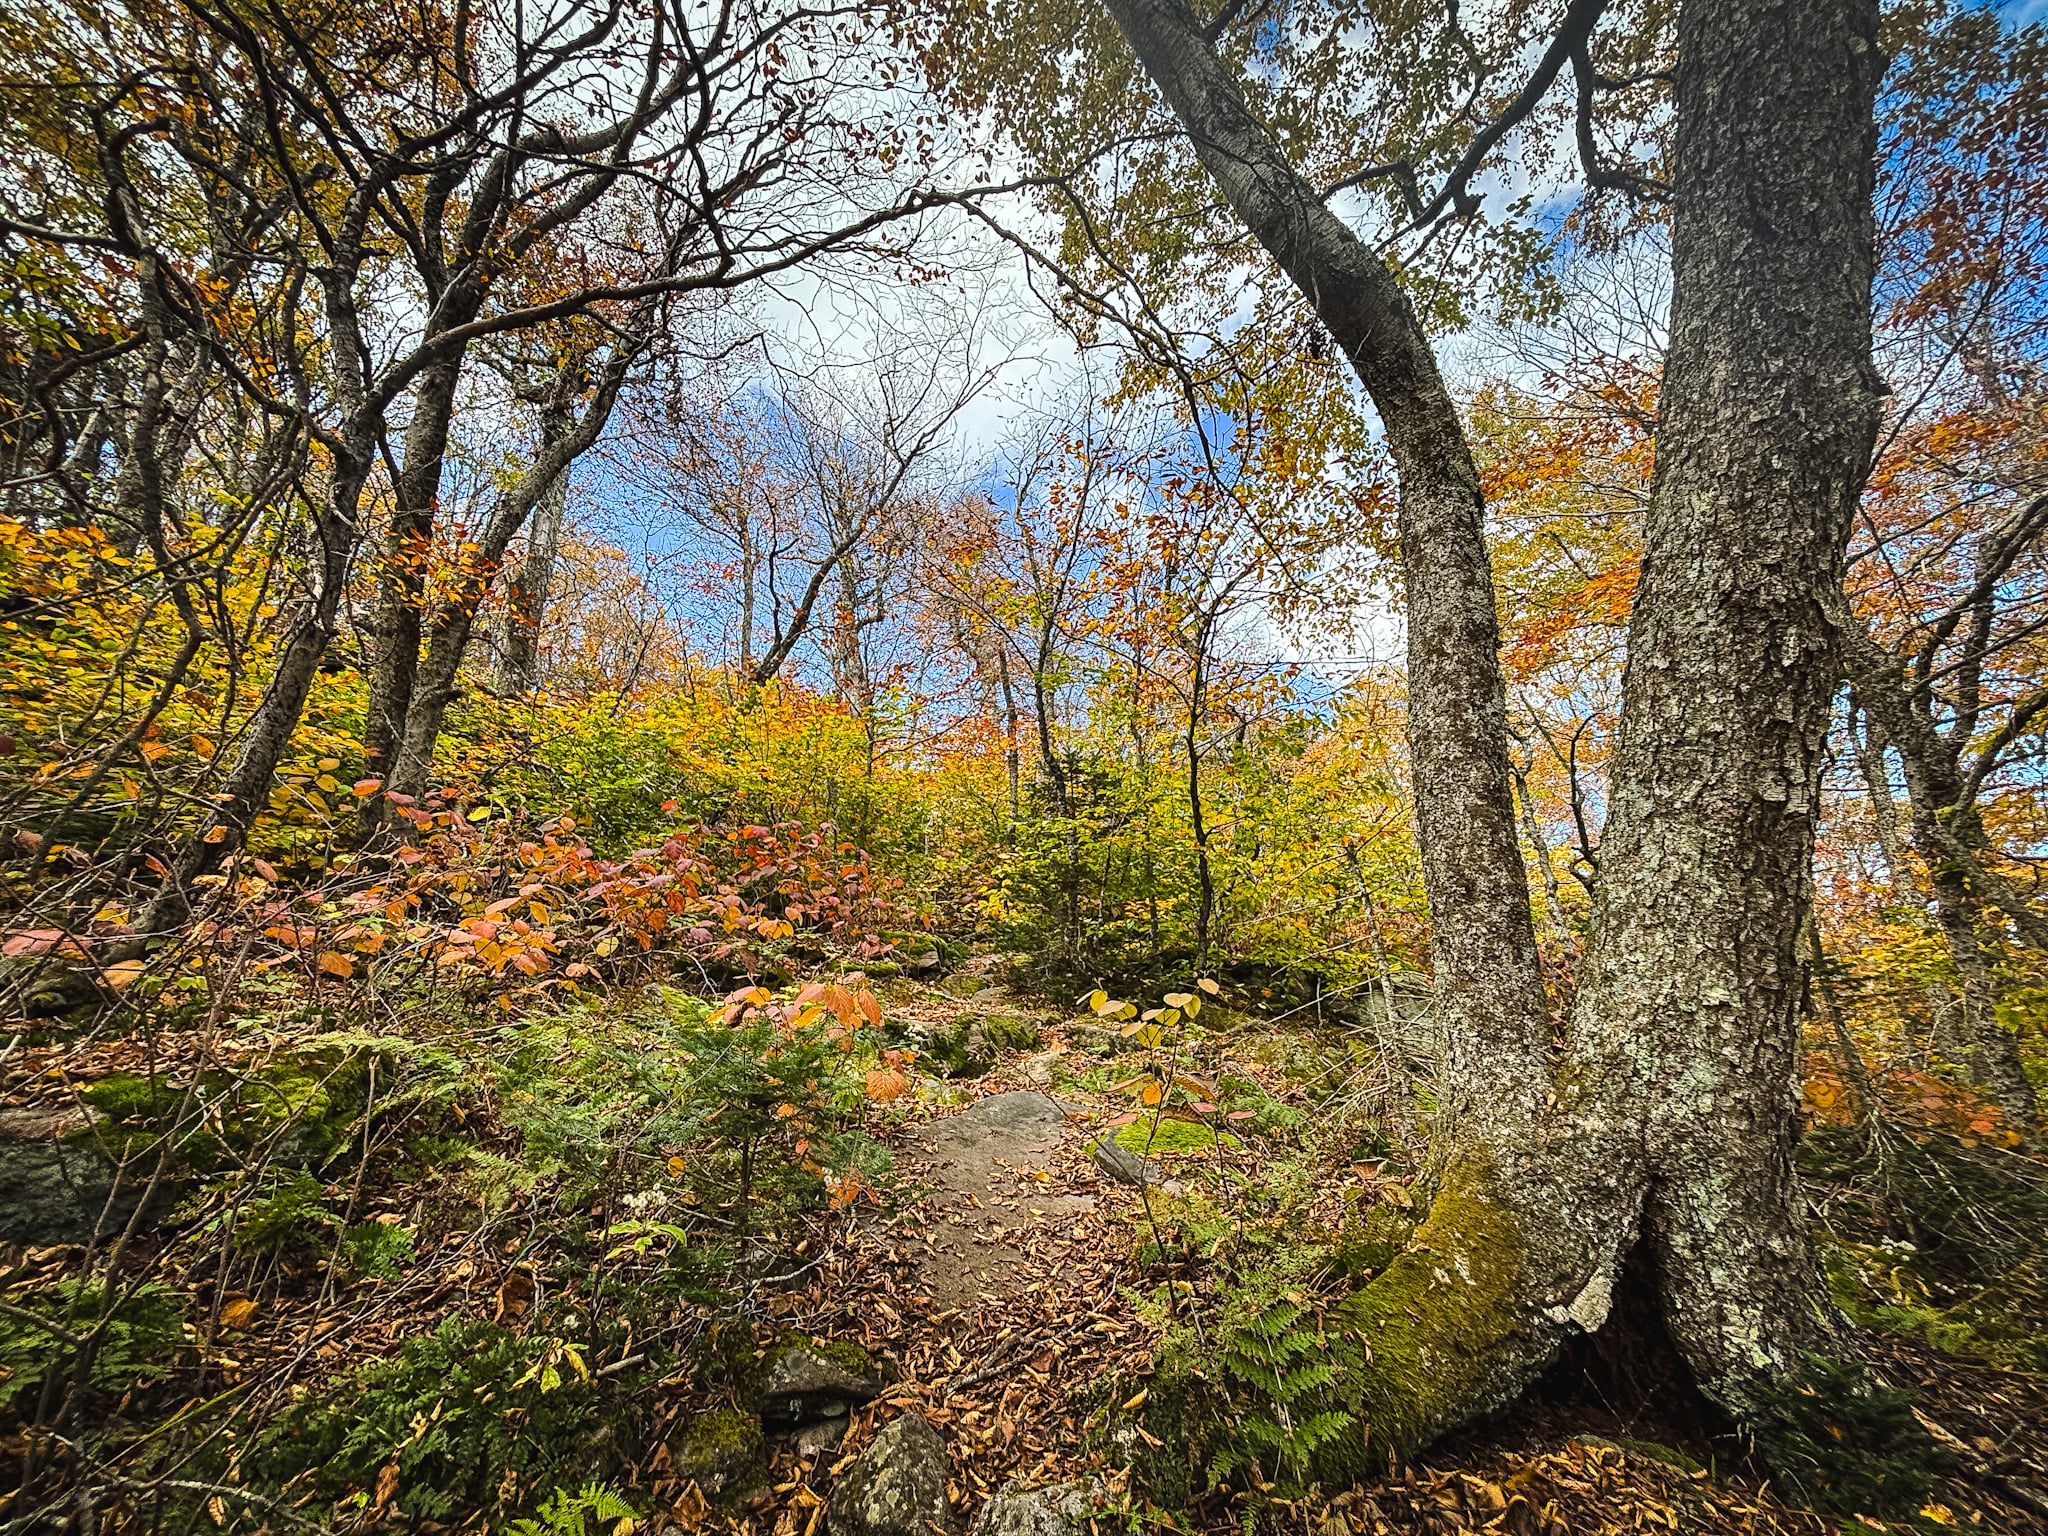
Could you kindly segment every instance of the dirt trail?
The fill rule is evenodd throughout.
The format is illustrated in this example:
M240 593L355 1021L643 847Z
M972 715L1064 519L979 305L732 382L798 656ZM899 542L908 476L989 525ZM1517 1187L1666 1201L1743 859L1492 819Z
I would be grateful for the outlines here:
M935 1188L928 1205L930 1247L919 1272L922 1285L939 1307L969 1313L1022 1291L1024 1252L1012 1239L1025 1240L1033 1228L1063 1230L1096 1207L1093 1195L1028 1190L1033 1172L1047 1172L1056 1156L1080 1138L1065 1106L1045 1093L1018 1091L984 1097L959 1114L929 1124L914 1135L919 1150L929 1158L927 1172ZM1000 1192L999 1184L1013 1184L1021 1176L1028 1188L1021 1197Z

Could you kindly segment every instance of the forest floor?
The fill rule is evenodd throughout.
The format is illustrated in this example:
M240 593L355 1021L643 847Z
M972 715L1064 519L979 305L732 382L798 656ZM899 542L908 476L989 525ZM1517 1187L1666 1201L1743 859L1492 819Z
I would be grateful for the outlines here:
M1327 1241L1374 1205L1406 1207L1413 1145L1362 1162L1345 1134L1309 1135L1333 1111L1332 1075L1357 1079L1357 1045L1305 1046L1301 1030L1221 1017L1200 1049L1213 1083L1236 1083L1247 1118L1211 1150L1153 1160L1155 1184L1128 1176L1142 1160L1096 1153L1120 1120L1131 1062L1087 1017L994 987L964 999L907 981L881 985L894 1029L956 1025L963 1010L1037 1010L1031 1048L995 1051L980 1077L917 1076L887 1103L853 1112L894 1166L747 1242L725 1248L708 1290L677 1287L705 1236L733 1223L690 1197L652 1205L634 1173L608 1192L577 1192L564 1170L578 1136L615 1181L622 1166L680 1185L689 1162L649 1129L657 1120L619 1087L671 1047L623 1009L568 1016L552 1033L413 1027L415 1038L372 1070L368 1099L410 1106L385 1140L364 1133L316 1178L272 1178L259 1211L316 1201L306 1237L245 1216L237 1245L140 1235L136 1272L178 1303L186 1342L176 1367L92 1400L89 1421L58 1437L7 1431L7 1446L40 1466L31 1483L0 1494L0 1517L86 1478L139 1490L153 1475L206 1498L198 1529L501 1531L525 1493L586 1465L623 1494L640 1529L823 1536L834 1488L879 1429L916 1412L943 1436L951 1469L947 1497L961 1528L1005 1485L1044 1486L1093 1476L1106 1494L1100 1533L1174 1528L1309 1536L1975 1529L2004 1536L2048 1536L2048 1377L1935 1351L1920 1337L1868 1336L1886 1376L1917 1391L1914 1411L1948 1461L1919 1508L1891 1515L1817 1514L1780 1496L1734 1436L1658 1368L1587 1353L1564 1363L1525 1399L1394 1475L1357 1488L1209 1495L1168 1519L1130 1485L1129 1452L1149 1434L1136 1412L1179 1313L1227 1302L1211 1267L1192 1262L1181 1188L1226 1164L1294 1192L1236 1213L1240 1227L1266 1227L1267 1252ZM751 1415L746 1359L760 1360L793 1336L859 1347L876 1368L879 1391L824 1434L769 1433L745 1482L709 1495L675 1448L696 1424L720 1413ZM290 1057L277 1032L214 1039L203 1062L166 1037L44 1041L22 1046L0 1086L0 1115L34 1123L74 1114L95 1088L146 1068L167 1083L227 1074L247 1084ZM468 1450L427 1458L467 1340L504 1336L508 1377L474 1397L479 1405L563 1384L535 1403L528 1437L557 1435L545 1467L493 1445L490 1480L462 1461ZM6 1300L18 1309L54 1293L81 1257L76 1245L5 1246ZM490 1042L519 1037L520 1072L486 1093L477 1063ZM424 1385L396 1382L387 1363L450 1339L448 1357L421 1353ZM1317 1314L1346 1292L1340 1273L1289 1294ZM451 1161L422 1127L461 1132L471 1150ZM23 1365L0 1337L0 1408ZM344 1256L404 1234L391 1264ZM476 1168L504 1174L496 1195L480 1196Z
M1102 1435L1105 1381L1142 1385L1160 1341L1156 1321L1132 1304L1141 1277L1132 1260L1147 1231L1144 1199L1135 1187L1104 1175L1088 1154L1095 1126L1119 1106L1067 1084L1049 1096L1010 1060L979 1084L969 1105L939 1112L905 1137L926 1158L912 1171L932 1193L893 1217L850 1222L840 1250L808 1288L783 1301L790 1326L858 1343L891 1366L897 1379L876 1403L852 1417L846 1439L828 1455L806 1458L790 1443L773 1446L772 1501L731 1518L737 1532L809 1531L807 1516L882 1422L911 1410L942 1428L954 1456L953 1503L968 1515L1009 1479L1040 1486L1091 1474L1124 1494L1128 1476ZM1739 1439L1704 1426L1696 1405L1654 1398L1620 1408L1599 1399L1611 1382L1569 1381L1562 1372L1539 1393L1378 1484L1259 1503L1262 1529L1324 1535L1498 1531L1520 1536L1661 1531L1728 1533L1963 1528L2020 1536L2048 1533L2048 1513L2031 1507L2031 1488L1996 1475L1946 1477L1923 1508L1897 1519L1817 1513L1780 1500ZM2048 1378L1960 1362L1900 1339L1875 1336L1890 1375L1917 1388L1924 1422L1964 1454L2048 1469ZM1194 1528L1219 1534L1243 1529L1244 1507L1221 1497L1194 1516ZM1023 1100L1051 1112L1019 1111Z

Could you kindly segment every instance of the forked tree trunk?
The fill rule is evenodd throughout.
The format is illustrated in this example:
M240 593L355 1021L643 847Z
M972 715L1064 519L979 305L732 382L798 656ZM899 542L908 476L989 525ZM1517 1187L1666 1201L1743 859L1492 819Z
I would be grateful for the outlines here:
M1370 1457L1405 1453L1516 1394L1576 1335L1606 1322L1622 1266L1643 1245L1671 1334L1704 1390L1741 1418L1756 1408L1758 1387L1831 1338L1792 1168L1801 957L1818 770L1837 658L1823 599L1839 586L1847 531L1875 432L1877 387L1869 356L1876 0L1688 0L1680 12L1672 315L1650 512L1586 970L1562 1055L1552 1054L1515 826L1492 587L1471 453L1420 327L1388 270L1321 204L1256 118L1181 0L1107 0L1233 208L1308 298L1375 400L1401 480L1401 540L1410 634L1411 746L1436 977L1459 1116L1437 1134L1438 1193L1414 1246L1338 1311L1371 1352L1341 1390L1370 1424ZM1361 1470L1357 1446L1329 1447L1325 1481Z

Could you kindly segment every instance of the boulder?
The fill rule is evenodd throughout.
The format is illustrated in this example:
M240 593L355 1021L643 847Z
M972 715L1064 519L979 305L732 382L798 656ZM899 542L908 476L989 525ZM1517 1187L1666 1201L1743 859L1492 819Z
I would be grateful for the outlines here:
M947 1450L937 1431L923 1417L907 1413L886 1425L843 1476L834 1491L828 1508L829 1536L931 1536L932 1529L954 1529L946 1492L949 1469Z
M803 1338L780 1345L764 1360L758 1408L763 1421L785 1427L844 1417L854 1406L871 1401L880 1394L882 1384L869 1365L865 1352L849 1344L819 1344Z
M758 1482L765 1467L763 1428L755 1416L728 1409L695 1414L670 1442L671 1462L678 1477L696 1481L703 1494L712 1499L743 1491Z
M104 1239L124 1229L141 1203L154 1162L147 1158L117 1186L117 1167L93 1131L91 1113L52 1109L0 1109L0 1240L32 1247L89 1242L96 1233Z
M1041 1030L1046 1021L1040 1016L1012 1010L985 1010L973 1017L989 1041L1001 1049L1022 1051L1035 1050L1041 1044Z
M1018 1066L1019 1075L1026 1081L1040 1088L1051 1088L1065 1074L1064 1051L1055 1049L1028 1056Z
M1024 1489L1017 1478L1007 1481L983 1508L969 1536L1084 1536L1091 1530L1090 1519L1107 1499L1107 1489L1099 1478L1091 1477L1040 1488Z
M980 1025L978 1015L963 1014L944 1022L912 1018L890 1025L889 1037L907 1045L917 1053L917 1066L927 1073L954 1079L982 1077L996 1064L997 1047Z

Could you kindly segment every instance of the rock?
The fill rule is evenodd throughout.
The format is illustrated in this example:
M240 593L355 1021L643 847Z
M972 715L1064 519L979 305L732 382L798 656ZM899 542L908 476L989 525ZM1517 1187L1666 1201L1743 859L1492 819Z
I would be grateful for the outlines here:
M799 1455L807 1460L815 1460L838 1447L845 1437L849 1419L846 1414L802 1426L793 1436L791 1441Z
M1078 1022L1068 1024L1066 1031L1069 1038L1081 1049L1112 1055L1124 1053L1134 1048L1134 1042L1117 1031L1092 1023Z
M1060 1102L1043 1093L1017 1091L992 1095L983 1098L959 1118L955 1130L964 1130L970 1125L995 1131L1018 1130L1033 1128L1051 1129L1063 1124L1067 1112Z
M1107 1499L1107 1489L1100 1479L1091 1477L1036 1489L1021 1488L1019 1479L1008 1480L983 1508L969 1536L1082 1536L1090 1530L1090 1518Z
M985 1011L974 1017L983 1033L994 1045L1007 1050L1035 1050L1041 1042L1041 1027L1045 1021L1039 1016L1008 1010L998 1011Z
M1090 1154L1098 1169L1115 1181L1137 1187L1161 1182L1164 1174L1156 1164L1122 1147L1111 1137L1105 1136L1091 1146Z
M123 1230L142 1202L152 1161L143 1158L141 1178L132 1175L117 1188L117 1167L92 1131L92 1116L67 1109L0 1109L0 1239L32 1247L88 1242L97 1233L103 1238Z
M763 1426L755 1417L735 1410L717 1410L694 1415L669 1445L675 1474L686 1480L694 1479L706 1496L713 1499L743 1490L757 1482L765 1466Z
M949 1530L954 1527L946 1494L949 1466L946 1446L936 1430L922 1417L907 1413L885 1426L838 1483L828 1507L830 1536L930 1536L931 1529Z
M801 1425L832 1418L843 1418L853 1406L873 1400L881 1392L881 1385L858 1346L796 1340L777 1348L765 1361L758 1409L764 1421L784 1425Z
M1019 1072L1024 1080L1042 1088L1051 1088L1064 1073L1064 1052L1057 1050L1049 1050L1025 1058L1019 1065Z
M922 1070L953 1079L981 1077L995 1065L997 1048L980 1026L977 1015L963 1014L948 1022L919 1019L905 1020L888 1028L889 1037L909 1045L917 1054L917 1064Z

